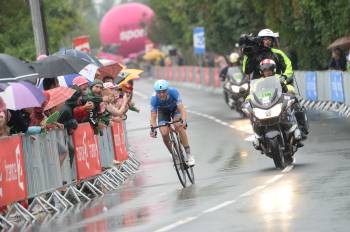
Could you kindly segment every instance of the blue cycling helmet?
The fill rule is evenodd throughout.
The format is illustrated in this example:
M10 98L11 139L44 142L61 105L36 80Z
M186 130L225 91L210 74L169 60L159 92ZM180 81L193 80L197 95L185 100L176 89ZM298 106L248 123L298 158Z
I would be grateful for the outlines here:
M167 90L169 86L169 85L168 81L164 80L157 80L154 84L154 90L156 91Z

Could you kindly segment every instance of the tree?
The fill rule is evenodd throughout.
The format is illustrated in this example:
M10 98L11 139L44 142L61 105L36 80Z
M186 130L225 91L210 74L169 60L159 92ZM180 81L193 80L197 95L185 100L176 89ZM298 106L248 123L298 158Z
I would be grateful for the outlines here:
M156 13L155 23L150 28L150 37L157 42L174 44L183 50L189 50L192 46L192 27L197 26L204 26L206 31L207 50L219 53L228 53L233 47L242 32L256 34L260 29L269 28L280 33L282 49L296 52L299 59L299 65L305 69L321 69L326 67L329 56L328 45L334 40L349 33L350 19L347 14L350 10L349 0L320 1L316 0L272 0L268 1L252 0L219 0L215 1L203 0L150 0L149 3Z
M80 35L89 32L92 28L96 30L96 35L98 35L97 30L97 26L89 27L90 24L85 21L82 12L88 12L80 9L93 9L92 1L72 1L50 0L42 0L44 11L44 16L47 24L48 40L48 48L50 53L54 53L62 46L71 46L73 36ZM28 2L21 0L13 0L9 1L3 1L0 10L0 53L6 53L25 60L32 60L36 59L34 40L30 11ZM74 4L80 4L80 7Z

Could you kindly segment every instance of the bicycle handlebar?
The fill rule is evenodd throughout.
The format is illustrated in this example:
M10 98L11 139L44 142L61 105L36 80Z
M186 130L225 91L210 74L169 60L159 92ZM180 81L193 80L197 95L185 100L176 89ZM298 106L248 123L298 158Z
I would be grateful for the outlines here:
M171 126L169 125L174 124L179 122L183 122L183 121L181 118L180 120L178 120L170 122L165 122L165 123L161 125L157 125L156 127L151 127L151 129L154 129L152 130L165 126Z

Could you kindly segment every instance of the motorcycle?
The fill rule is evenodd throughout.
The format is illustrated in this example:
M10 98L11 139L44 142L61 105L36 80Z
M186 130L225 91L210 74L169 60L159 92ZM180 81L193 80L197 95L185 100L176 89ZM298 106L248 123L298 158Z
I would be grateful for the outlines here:
M236 68L232 67L230 67L227 72L224 84L223 85L224 95L225 101L230 108L230 109L235 110L242 115L245 115L242 111L242 105L249 93L249 82L247 78L243 75L243 73Z
M296 120L293 104L295 103L295 97L287 93L283 93L279 77L273 76L264 78L252 80L250 84L250 99L245 102L243 106L243 110L249 117L255 133L256 138L254 146L257 149L267 156L273 159L276 168L282 169L294 162L294 155L298 148L298 142L301 138L301 133Z

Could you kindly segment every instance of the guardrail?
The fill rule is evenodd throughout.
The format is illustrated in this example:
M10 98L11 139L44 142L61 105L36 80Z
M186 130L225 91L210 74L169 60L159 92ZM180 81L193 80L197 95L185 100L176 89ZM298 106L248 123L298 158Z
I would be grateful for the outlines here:
M82 201L90 201L91 197L103 195L107 191L114 190L126 180L127 176L133 174L137 170L139 163L134 157L132 153L127 151L125 122L113 122L110 127L104 128L102 137L95 135L89 123L81 123L70 138L63 130L52 130L46 133L37 135L17 135L0 138L1 155L0 160L0 209L8 208L6 215L0 214L0 228L5 229L11 229L14 225L9 218L15 213L22 219L28 223L37 219L33 214L35 208L54 215L65 210ZM68 154L70 142L74 148L74 159L71 165ZM24 202L28 200L31 202L28 208L22 206L19 202ZM58 158L62 155L67 155L62 164Z
M295 71L294 75L296 80L294 84L301 99L301 104L308 108L326 111L333 111L338 113L342 116L347 118L350 117L350 72L332 71ZM220 90L222 88L219 76L220 68L215 68L192 66L169 66L165 67L155 66L152 71L153 76L158 79L163 79L185 83L208 88Z

